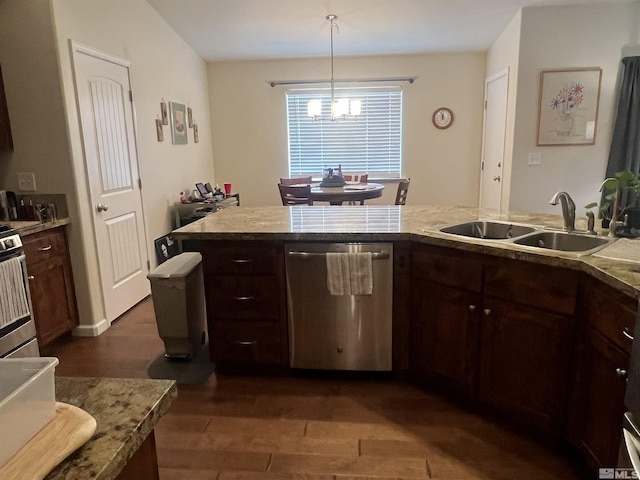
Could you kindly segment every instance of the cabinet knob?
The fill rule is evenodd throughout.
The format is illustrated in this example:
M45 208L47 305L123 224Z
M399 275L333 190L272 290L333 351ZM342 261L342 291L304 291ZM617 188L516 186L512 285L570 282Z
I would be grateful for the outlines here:
M476 310L476 305L474 305L472 304L468 306L469 311L472 312Z
M36 278L32 275L28 275L27 279L30 281L34 280Z
M626 378L627 374L627 370L619 368L616 368L616 375L621 378Z
M491 310L487 308L483 310L483 315L485 316L489 316L491 312Z

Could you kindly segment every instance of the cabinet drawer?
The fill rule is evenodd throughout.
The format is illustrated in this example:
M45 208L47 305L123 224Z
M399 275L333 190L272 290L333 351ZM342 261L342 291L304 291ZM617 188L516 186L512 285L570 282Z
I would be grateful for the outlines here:
M565 315L574 315L578 290L578 277L577 272L549 266L516 261L502 261L486 268L485 273L485 295L503 299Z
M482 263L477 256L462 251L430 246L416 245L412 251L412 258L411 271L413 276L438 283L474 292L480 292L482 280Z
M635 322L637 303L636 299L627 296L610 287L595 280L586 283L586 316L590 325L596 329L624 351L630 354L632 342L623 332L633 335Z
M212 318L237 319L277 319L280 315L280 291L278 282L275 277L257 276L220 276L208 284L208 298L212 300L208 307L209 314Z
M65 237L64 233L62 229L54 229L22 237L23 243L23 249L26 256L27 265L29 266L44 262L54 257L61 256L66 256L67 252Z
M278 270L278 259L283 259L278 254L276 247L271 244L253 244L248 246L240 245L236 245L219 242L205 242L203 250L205 274L209 275L213 274L236 275L267 275L276 274Z
M232 363L250 363L261 364L268 363L275 364L286 363L286 359L282 358L282 346L278 324L274 322L265 323L251 322L244 324L232 324L225 322L217 322L213 327L211 336L212 354L215 361L226 361Z

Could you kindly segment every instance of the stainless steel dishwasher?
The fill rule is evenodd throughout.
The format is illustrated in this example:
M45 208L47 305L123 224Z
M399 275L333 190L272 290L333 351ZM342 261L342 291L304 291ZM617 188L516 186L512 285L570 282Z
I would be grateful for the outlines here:
M390 371L392 367L392 309L393 275L393 245L389 243L290 243L285 245L285 257L287 289L289 339L290 367L309 369L372 371ZM354 253L371 252L371 270L373 281L372 295L330 295L327 283L327 273L326 256L327 252Z

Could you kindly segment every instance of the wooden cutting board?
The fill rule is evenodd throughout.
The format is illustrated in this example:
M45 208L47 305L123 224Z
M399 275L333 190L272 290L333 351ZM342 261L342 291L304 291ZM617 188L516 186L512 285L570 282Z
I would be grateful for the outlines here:
M8 479L41 480L69 455L89 440L95 432L97 424L95 420L89 413L75 406L60 402L56 402L56 412L54 418L48 423L0 468L0 479Z

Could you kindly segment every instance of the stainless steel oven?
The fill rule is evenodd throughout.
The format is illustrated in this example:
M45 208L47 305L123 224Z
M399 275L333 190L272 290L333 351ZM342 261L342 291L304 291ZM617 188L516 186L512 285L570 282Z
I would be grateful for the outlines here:
M22 250L22 242L17 232L6 225L0 225L0 358L13 357L28 357L39 356L35 325L32 314L32 309L26 265L26 258Z

